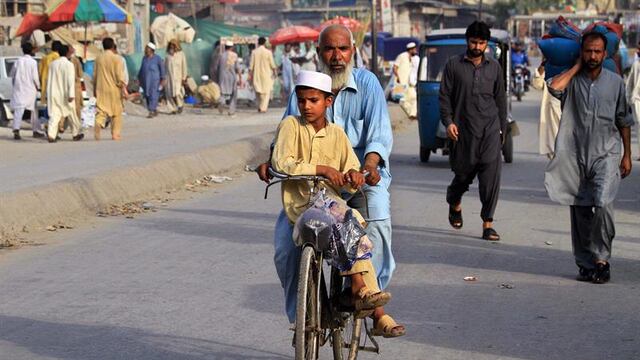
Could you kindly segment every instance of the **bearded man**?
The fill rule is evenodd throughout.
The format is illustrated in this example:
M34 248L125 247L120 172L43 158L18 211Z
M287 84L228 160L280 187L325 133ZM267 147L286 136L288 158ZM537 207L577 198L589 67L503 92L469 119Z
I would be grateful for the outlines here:
M440 118L447 129L447 133L450 140L450 164L455 176L447 190L446 200L449 205L449 221L452 228L459 229L463 226L461 199L476 176L478 177L480 198L482 204L481 217L483 224L482 239L498 242L501 238L493 228L493 217L497 203L500 186L502 141L507 127L507 102L502 68L498 62L485 54L491 34L490 29L484 22L475 21L466 30L467 49L465 54L452 57L445 66L439 92Z
M603 61L606 57L607 38L599 32L590 32L583 35L581 46L581 57L573 67L549 81L549 92L562 102L562 112L554 157L549 164L545 176L545 186L551 199L570 207L572 245L574 258L579 269L577 280L601 284L610 281L610 260L613 240L615 233L613 204L621 179L631 174L631 134L630 127L634 120L628 117L624 81L615 73L603 68Z
M383 89L375 75L365 69L354 69L353 60L354 49L352 33L343 25L331 25L320 33L317 51L319 57L318 70L331 76L334 96L333 105L327 109L327 119L343 128L346 133L361 164L364 164L361 170L369 173L363 191L369 206L365 208L365 200L359 193L347 203L368 217L367 233L374 244L372 261L376 269L379 287L384 290L388 285L395 267L395 263L391 249L390 195L388 190L391 180L389 161L393 140L391 124L384 97ZM296 299L300 250L292 241L292 225L282 211L275 227L275 254L274 259L278 274L285 292L287 314L291 322L295 321ZM381 310L373 315L376 328L383 329L386 337L402 336L405 331L404 326L398 324ZM288 106L284 116L300 115L295 92L290 95ZM262 164L257 171L263 181L270 181L267 172L268 164Z

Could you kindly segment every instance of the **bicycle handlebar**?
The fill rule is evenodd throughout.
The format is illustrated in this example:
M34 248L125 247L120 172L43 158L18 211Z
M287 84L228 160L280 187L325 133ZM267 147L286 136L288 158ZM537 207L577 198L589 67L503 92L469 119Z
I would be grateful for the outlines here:
M290 175L283 173L278 172L271 167L269 167L268 170L269 175L271 175L273 179L278 179L269 182L265 189L265 194L264 199L268 199L268 191L271 186L284 181L293 180L298 180L313 181L316 186L319 181L328 181L327 177L316 175ZM358 188L357 191L360 192L363 197L365 205L367 219L369 215L368 201L366 195L362 190L362 188ZM368 177L370 173L366 171L362 174L366 177Z

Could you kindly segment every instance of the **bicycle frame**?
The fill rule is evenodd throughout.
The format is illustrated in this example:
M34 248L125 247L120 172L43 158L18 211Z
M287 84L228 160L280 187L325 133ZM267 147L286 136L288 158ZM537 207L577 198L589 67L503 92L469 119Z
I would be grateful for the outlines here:
M343 286L343 281L338 269L332 267L328 285L325 278L323 267L324 263L323 254L316 246L315 242L306 240L302 247L302 253L308 247L312 247L318 270L313 275L317 287L315 295L318 306L316 316L318 322L314 329L306 329L305 333L311 331L318 333L318 346L323 346L335 331L351 331L346 328L348 318L353 316L353 310L340 307L340 302ZM324 177L315 175L306 175L292 176L277 172L269 167L269 173L274 179L266 186L264 198L267 199L269 188L275 184L290 180L307 181L312 182L309 202L319 190L320 182L328 180ZM367 337L374 346L367 346L361 343L361 332L358 330L349 344L344 342L339 345L340 349L350 348L352 343L357 345L356 353L348 357L355 360L358 351L365 351L379 353L380 348L364 320L357 320L354 317L354 321L364 321ZM363 197L368 219L369 213L366 195L361 189L357 189ZM360 329L360 325L353 323L356 329ZM369 175L365 172L365 176Z

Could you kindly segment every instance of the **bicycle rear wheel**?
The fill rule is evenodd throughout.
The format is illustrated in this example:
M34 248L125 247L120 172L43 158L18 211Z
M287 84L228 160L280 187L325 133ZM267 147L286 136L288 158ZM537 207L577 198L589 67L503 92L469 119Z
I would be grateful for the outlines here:
M318 357L319 343L319 287L317 281L321 264L317 263L315 251L311 245L303 248L300 261L299 276L297 299L295 331L295 360L316 360Z

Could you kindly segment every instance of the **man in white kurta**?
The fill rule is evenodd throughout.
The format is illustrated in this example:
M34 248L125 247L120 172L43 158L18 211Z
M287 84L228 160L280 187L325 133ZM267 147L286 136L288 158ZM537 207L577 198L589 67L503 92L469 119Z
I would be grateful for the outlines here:
M274 61L272 52L265 47L266 40L264 37L260 37L258 41L258 47L252 54L250 64L250 75L254 89L258 99L258 111L263 113L267 111L276 73L276 66Z
M640 154L640 61L637 57L632 66L626 82L626 87L627 101L630 106L632 115L636 124L638 148ZM640 160L640 157L637 159Z
M69 51L67 46L63 45L60 49L60 57L52 62L49 67L47 87L47 104L49 113L48 134L48 138L49 142L56 142L58 135L58 128L59 122L65 118L69 118L69 123L74 141L80 140L85 136L80 133L81 125L76 111L75 96L75 67L68 57Z
M177 114L182 113L184 102L185 91L183 86L187 79L188 75L187 61L184 53L181 48L180 43L177 39L174 39L169 42L167 53L165 60L165 67L167 75L167 84L165 92L166 92L167 104L172 114Z
M13 110L14 114L13 127L14 139L21 140L20 131L22 119L25 111L29 110L31 114L31 122L33 130L33 137L44 137L42 132L36 109L36 96L40 85L37 62L33 57L34 48L31 43L23 43L22 48L24 55L17 60L12 69L10 75L13 84L10 106Z
M399 55L395 60L393 70L395 77L396 84L404 87L405 89L403 98L400 103L401 106L410 119L415 119L417 114L417 102L416 83L412 84L410 80L414 65L413 57L417 55L417 45L413 42L411 42L406 45L407 50ZM417 63L415 67L417 76ZM419 64L419 57L417 61Z
M539 130L539 154L547 156L550 160L553 156L555 151L555 143L560 123L561 113L561 102L549 93L545 79L544 61L535 71L532 81L532 87L543 92L540 111Z

